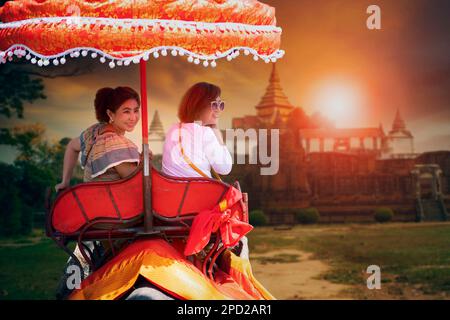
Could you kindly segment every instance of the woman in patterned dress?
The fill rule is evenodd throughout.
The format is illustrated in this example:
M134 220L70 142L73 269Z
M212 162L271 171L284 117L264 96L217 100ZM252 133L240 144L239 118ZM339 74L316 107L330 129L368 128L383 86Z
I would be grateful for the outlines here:
M85 130L77 137L70 141L65 152L62 179L61 183L55 186L56 191L60 191L68 187L76 164L81 152L81 164L84 170L84 182L95 181L112 181L121 179L130 175L136 170L140 160L140 156L137 146L125 136L125 132L132 132L140 118L140 98L136 91L128 87L119 87L115 88L103 88L97 91L94 104L96 117L98 122ZM57 298L63 298L72 291L67 286L68 275L65 273L60 282L57 292ZM102 244L98 242L87 241L82 243L97 254L93 256L101 256L104 250ZM77 246L74 253L81 262L85 278L92 272ZM65 267L76 264L71 257Z

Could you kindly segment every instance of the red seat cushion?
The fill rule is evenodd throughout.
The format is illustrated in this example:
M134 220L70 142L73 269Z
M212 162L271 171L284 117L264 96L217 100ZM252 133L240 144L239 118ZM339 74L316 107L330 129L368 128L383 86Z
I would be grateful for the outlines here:
M164 175L153 169L152 176L152 205L155 213L164 217L171 218L188 215L195 214L203 210L212 208L219 202L229 188L226 184L215 180L204 178L177 178Z
M52 209L51 222L53 229L64 234L71 234L77 232L88 223L96 219L105 218L118 220L116 221L135 219L144 213L143 202L143 196L142 169L127 179L110 182L92 182L80 184L63 192L56 200ZM152 168L152 209L157 216L169 219L189 215L194 215L203 210L210 209L218 204L230 186L224 183L209 178L181 178L167 176Z
M86 224L94 219L103 218L129 220L137 217L143 213L142 170L140 170L133 177L122 180L111 182L93 182L80 184L66 191L57 198L53 206L51 222L54 229L64 234L69 234L77 231Z

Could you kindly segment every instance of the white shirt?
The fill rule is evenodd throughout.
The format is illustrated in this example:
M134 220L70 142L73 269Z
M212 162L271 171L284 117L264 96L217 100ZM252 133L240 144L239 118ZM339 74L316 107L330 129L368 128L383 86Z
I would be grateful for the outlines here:
M212 128L200 125L196 123L183 123L181 131L182 145L184 153L191 161L191 162L205 174L211 178L211 167L219 174L225 175L231 172L232 166L232 158L230 153L226 146L219 143ZM201 175L188 164L182 155L179 142L179 123L175 123L169 129L166 134L166 138L163 149L162 166L162 172L170 176L185 177L201 177Z

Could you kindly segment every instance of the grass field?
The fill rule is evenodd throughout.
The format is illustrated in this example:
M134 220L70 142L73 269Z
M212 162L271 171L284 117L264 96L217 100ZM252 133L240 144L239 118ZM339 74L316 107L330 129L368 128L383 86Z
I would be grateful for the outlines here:
M381 298L398 299L421 298L446 299L450 298L450 223L394 223L390 224L355 224L333 225L297 226L290 230L275 230L270 227L255 228L249 236L250 254L274 251L281 249L294 249L312 253L314 257L328 263L331 269L319 277L331 282L350 285L352 289L345 294L357 299L377 299ZM36 230L31 238L0 239L0 299L54 299L54 292L67 258L66 254L40 231ZM374 264L380 266L382 274L382 290L367 290L365 283L367 266ZM292 254L281 254L262 260L264 264L293 263L298 258ZM292 270L299 273L303 270Z
M320 277L332 282L352 285L351 297L360 299L395 298L403 299L420 298L450 299L450 223L393 223L391 224L357 224L304 226L297 226L290 230L279 231L269 227L257 228L249 235L250 252L256 253L286 249L296 249L313 253L313 257L327 262L332 268ZM369 265L378 265L381 269L382 290L368 290L366 284L367 275L366 270Z
M55 294L56 286L61 275L67 259L67 254L57 247L55 243L50 239L46 238L43 231L35 230L32 237L21 237L13 239L4 239L0 240L0 299L55 299Z

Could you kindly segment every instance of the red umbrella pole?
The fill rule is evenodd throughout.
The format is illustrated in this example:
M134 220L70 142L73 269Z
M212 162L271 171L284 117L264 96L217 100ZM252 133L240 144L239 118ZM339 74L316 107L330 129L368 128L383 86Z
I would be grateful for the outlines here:
M142 115L141 119L142 123L142 141L143 163L143 178L144 220L144 224L145 232L152 231L153 227L152 202L151 199L151 164L149 156L148 133L148 119L147 96L146 69L146 62L142 58L140 62L141 107L141 111Z

